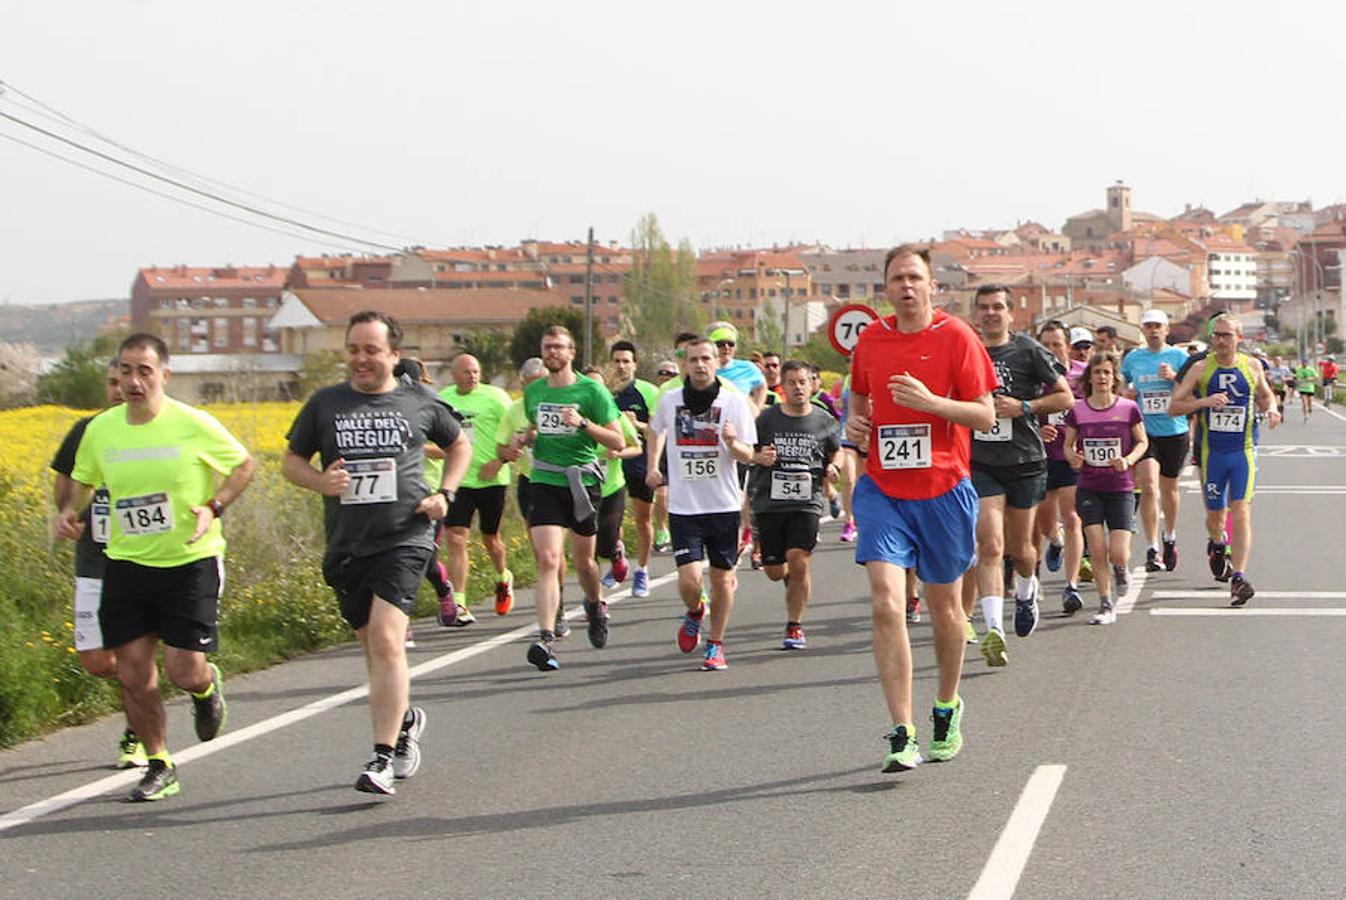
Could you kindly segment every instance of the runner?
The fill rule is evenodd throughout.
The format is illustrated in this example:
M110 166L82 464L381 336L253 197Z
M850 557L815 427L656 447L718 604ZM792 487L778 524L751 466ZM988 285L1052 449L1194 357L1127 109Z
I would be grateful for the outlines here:
M1319 377L1318 370L1310 364L1307 359L1301 359L1295 373L1295 388L1300 398L1303 423L1308 425L1313 409L1313 402L1316 391L1316 383Z
M438 396L462 417L461 427L472 447L471 462L452 502L445 523L448 552L448 573L455 592L450 600L439 604L440 625L470 624L476 620L470 609L466 591L469 577L469 534L472 521L476 515L482 540L495 572L494 611L499 616L507 615L513 607L513 573L508 569L506 545L499 532L510 475L509 467L496 454L496 433L501 419L512 401L505 390L482 381L480 362L470 354L463 353L454 358L450 369L454 384L441 391Z
M970 619L975 603L979 604L986 628L980 649L989 666L1005 666L1008 661L1004 637L1004 571L1007 560L1012 558L1016 635L1027 638L1036 629L1039 617L1039 588L1034 521L1035 511L1046 492L1046 455L1036 415L1064 412L1074 403L1062 364L1031 336L1012 333L1012 298L1008 289L998 285L981 285L974 296L975 323L998 378L993 401L997 418L990 429L973 431L971 445L971 480L980 501L976 527L977 557L974 569L962 585L963 614Z
M1269 427L1277 428L1282 418L1262 368L1237 349L1242 327L1237 316L1220 314L1212 322L1211 338L1214 349L1201 364L1195 365L1182 377L1169 406L1174 414L1198 413L1200 420L1201 459L1208 537L1207 552L1213 575L1219 580L1229 579L1232 605L1241 607L1256 594L1245 573L1252 544L1251 503L1255 485L1256 467L1254 451L1254 408L1267 414ZM1230 524L1229 549L1224 544L1227 511Z
M780 354L774 351L767 351L762 354L763 360L762 366L767 387L766 404L771 405L777 403L784 399L785 390L783 381L782 362Z
M1078 474L1068 461L1064 449L1064 411L1038 417L1047 458L1046 496L1038 508L1037 531L1040 539L1048 541L1043 556L1048 571L1053 572L1065 568L1065 581L1061 601L1064 614L1069 616L1080 610L1083 604L1079 589L1084 545L1082 525L1075 507ZM1082 399L1083 393L1080 387L1083 365L1076 371L1077 361L1070 359L1066 325L1051 319L1039 331L1038 340L1069 373L1068 378L1074 399Z
M251 480L256 464L243 446L209 414L165 396L164 387L171 373L168 349L160 338L139 332L123 340L118 352L118 383L125 402L94 417L86 426L70 474L72 484L57 519L55 536L76 541L85 530L82 514L98 485L107 487L107 556L98 615L102 646L115 653L117 674L130 727L141 740L147 760L146 773L127 798L132 801L153 801L180 793L180 783L166 743L166 720L159 691L156 653L162 640L164 672L173 684L192 695L197 739L211 741L225 725L227 711L219 668L205 657L218 649L219 599L223 584L225 542L219 519Z
M804 613L811 594L811 554L816 545L824 501L824 483L835 482L840 472L834 461L841 447L837 420L810 401L811 381L808 363L790 359L781 369L784 398L757 416L753 474L750 489L752 511L760 534L764 572L771 581L785 581L787 620L782 650L804 649L807 645L803 625Z
M1102 325L1095 329L1096 343L1095 348L1096 352L1109 352L1116 353L1120 359L1122 354L1118 344L1118 337L1116 328L1110 325Z
M1179 371L1187 359L1187 354L1179 348L1168 345L1169 319L1163 311L1151 308L1142 315L1140 324L1146 345L1129 352L1121 364L1122 379L1128 387L1126 395L1141 407L1148 444L1145 454L1135 467L1134 479L1141 492L1140 519L1147 545L1145 566L1147 572L1174 571L1178 560L1176 534L1180 502L1179 478L1190 451L1189 427L1186 416L1169 414L1169 405ZM1164 520L1162 536L1159 529L1159 517L1161 506Z
M961 727L965 706L958 693L965 643L965 620L959 602L960 579L974 560L977 499L969 477L970 429L992 429L996 420L991 394L997 379L988 354L968 325L931 306L935 289L928 251L903 245L888 252L884 267L886 296L896 312L864 329L851 357L852 389L846 436L866 453L866 472L858 481L853 500L859 528L856 559L866 567L872 598L874 657L892 725L882 771L894 772L912 768L921 762L912 712L912 658L905 617L905 567L915 565L924 585L939 671L929 755L934 760L952 759L963 745Z
M1320 373L1320 382L1323 388L1323 402L1325 407L1330 407L1334 401L1334 392L1339 370L1333 355L1325 355L1319 364Z
M837 460L842 473L842 486L839 490L845 519L839 538L841 542L852 543L856 540L857 534L853 508L853 494L857 476L861 468L861 463L857 447L845 437L847 416L849 407L851 375L848 371L840 382L838 404L840 415L839 424L842 451ZM919 622L919 607L913 609L909 609L909 613L915 613Z
M646 466L644 449L648 441L648 422L657 403L657 388L652 384L636 377L638 359L635 344L625 340L615 342L609 350L613 373L612 391L617 407L635 428L639 435L638 452L634 457L625 458L622 464L627 492L633 501L634 521L637 539L637 555L632 580L631 597L641 598L649 595L648 565L655 537L652 516L654 494L645 482ZM613 569L604 577L604 586L612 587L626 579L626 563L623 552L620 567L614 559Z
M621 450L605 449L604 479L600 492L595 551L596 558L609 560L611 567L601 581L604 588L612 588L624 580L628 571L622 539L622 532L627 484L624 464L636 456L645 453L639 434L630 417L622 413L617 421L625 443ZM605 376L597 366L588 366L582 375L606 386Z
M528 648L526 659L543 672L560 668L554 652L554 625L560 601L558 579L566 530L571 531L571 556L583 594L589 641L594 648L606 647L609 631L607 604L602 599L600 576L594 554L598 504L605 468L599 461L599 447L620 451L625 445L617 420L621 415L607 390L595 381L580 376L571 368L576 351L573 335L564 327L556 324L543 331L541 354L548 376L531 383L524 390L525 415L535 430L528 525L537 565L536 610L540 638Z
M702 591L702 560L710 562L711 621L702 670L717 671L727 667L722 645L733 605L734 569L738 556L737 535L744 494L733 461L745 462L752 457L756 434L752 407L742 393L727 389L715 376L715 349L707 339L688 343L685 358L685 385L662 396L649 425L654 436L647 449L647 482L652 488L662 480L657 464L667 445L669 513L680 595L687 609L678 632L677 642L682 653L691 653L699 645L706 608Z
M409 705L410 684L403 638L421 580L435 552L433 522L446 516L472 457L472 445L448 406L422 385L395 377L403 333L395 317L367 309L351 316L346 333L348 381L317 390L301 408L289 430L281 471L289 482L323 496L326 550L323 562L324 579L337 596L342 616L357 633L368 670L373 755L354 783L357 791L386 795L395 794L394 779L411 778L420 767L425 711ZM433 441L446 455L441 484L428 486L424 479L424 443ZM310 463L316 453L321 469Z
M730 381L750 399L755 409L759 410L764 406L767 389L766 379L760 369L748 360L734 358L739 332L730 322L718 321L708 325L706 337L715 345L718 358L717 377Z
M1277 401L1278 408L1284 409L1286 398L1287 386L1293 381L1294 375L1293 370L1285 364L1282 356L1275 356L1272 360L1272 365L1268 373L1272 389Z
M104 646L98 619L106 557L104 552L110 525L107 489L101 486L94 493L91 504L81 518L83 529L76 541L74 556L75 575L73 608L74 644L82 666L91 675L117 682L116 651ZM52 462L54 503L58 511L65 506L76 486L70 477L80 442L92 416L77 420L63 440ZM119 742L116 769L127 769L146 765L144 746L131 727L128 716L127 725ZM122 404L118 360L114 358L108 363L104 385L108 408Z
M1136 462L1144 456L1148 443L1140 409L1134 402L1117 394L1121 386L1120 363L1115 353L1099 351L1091 356L1083 378L1089 390L1085 398L1076 402L1065 418L1065 451L1071 464L1079 473L1075 500L1090 550L1095 560L1094 579L1099 595L1099 611L1090 622L1096 625L1115 624L1116 615L1112 592L1113 583L1120 598L1128 588L1134 479L1131 471Z

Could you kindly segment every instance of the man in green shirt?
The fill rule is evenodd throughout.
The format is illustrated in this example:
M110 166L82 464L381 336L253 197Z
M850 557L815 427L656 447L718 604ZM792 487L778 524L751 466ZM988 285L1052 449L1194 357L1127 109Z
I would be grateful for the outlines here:
M168 348L159 337L141 333L126 338L118 352L119 383L125 403L101 413L87 425L70 475L73 484L57 518L56 537L74 540L85 530L81 515L99 484L108 490L109 527L99 620L104 647L115 651L128 721L143 743L148 763L144 776L127 799L147 802L178 794L181 789L166 741L165 713L159 693L156 653L162 641L165 675L193 698L196 734L202 742L215 738L228 715L218 667L206 661L206 653L218 650L218 619L225 541L218 519L251 481L256 464L245 448L209 414L167 397L163 390L170 373Z
M1304 423L1308 424L1313 408L1313 401L1316 391L1316 386L1319 376L1317 369L1306 359L1302 359L1295 372L1295 387L1301 401L1301 409Z
M540 639L529 647L526 659L542 672L560 668L553 651L555 616L559 599L557 577L566 529L572 532L571 555L584 596L590 643L598 649L607 645L608 617L594 551L600 488L604 476L599 447L618 451L626 445L616 422L621 415L606 388L591 379L580 377L572 368L575 351L574 335L558 324L543 331L540 354L548 374L524 388L525 415L535 431L528 524L537 563L536 609Z
M497 457L495 438L500 421L512 401L505 391L493 385L483 383L479 360L465 352L454 359L451 369L454 385L441 391L439 396L463 417L462 427L472 445L472 461L445 519L448 553L448 572L456 592L449 601L441 601L440 624L469 624L475 620L469 609L466 592L469 570L468 544L470 526L475 513L485 548L497 573L495 593L495 613L502 616L508 614L513 604L513 575L507 567L506 547L499 532L510 475L509 466Z

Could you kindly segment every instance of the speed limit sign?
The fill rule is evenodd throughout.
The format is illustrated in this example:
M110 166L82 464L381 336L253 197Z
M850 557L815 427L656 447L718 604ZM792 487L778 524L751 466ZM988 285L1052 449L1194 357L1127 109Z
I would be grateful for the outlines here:
M855 347L861 332L880 317L874 310L863 304L847 304L836 311L831 318L829 329L829 337L832 344L837 351L845 356L849 356Z

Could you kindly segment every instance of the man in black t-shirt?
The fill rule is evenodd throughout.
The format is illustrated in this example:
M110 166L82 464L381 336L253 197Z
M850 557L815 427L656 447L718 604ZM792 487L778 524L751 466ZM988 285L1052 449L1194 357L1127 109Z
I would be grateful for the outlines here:
M420 582L435 551L434 522L444 518L471 461L472 446L448 405L420 385L399 379L392 373L400 357L401 327L393 317L370 310L352 315L346 336L349 382L323 388L309 398L291 426L282 469L288 481L323 495L327 549L323 564L323 575L338 597L343 617L355 630L366 656L375 754L356 780L356 790L380 794L395 794L394 780L412 777L420 765L419 739L425 724L424 710L409 705L409 680L404 639ZM446 457L441 485L427 485L424 478L424 446L428 441L442 448ZM319 453L321 469L315 469L309 460Z
M976 324L1000 382L994 394L996 421L990 431L973 431L971 443L971 476L979 498L975 578L964 578L963 599L964 613L969 616L978 595L988 633L980 646L989 666L1007 665L1003 626L1004 556L1014 557L1015 632L1020 637L1031 635L1038 621L1037 551L1033 526L1035 511L1046 492L1046 451L1038 429L1038 415L1068 410L1074 402L1063 365L1047 350L1028 335L1011 333L1012 312L1010 291L994 284L979 287L975 299Z
M75 545L75 590L73 611L74 645L82 665L89 674L117 682L116 651L104 646L99 620L99 612L105 563L105 549L109 524L109 496L105 487L98 487L83 517L84 528ZM63 508L76 484L71 478L77 451L87 425L92 420L91 416L78 420L65 437L49 467L53 472L53 493L57 509ZM116 767L123 770L147 764L143 745L128 721L119 743ZM104 385L108 407L123 403L118 376L119 368L115 356L108 364Z

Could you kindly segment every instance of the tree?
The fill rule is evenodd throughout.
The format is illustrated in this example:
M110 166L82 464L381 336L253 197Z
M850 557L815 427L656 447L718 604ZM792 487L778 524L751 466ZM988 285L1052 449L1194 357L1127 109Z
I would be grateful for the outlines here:
M23 406L33 402L36 392L40 359L36 349L31 343L0 343L0 408ZM101 405L101 393L99 402L85 408L94 408Z
M106 395L104 384L108 365L125 335L121 333L102 334L88 342L79 342L68 347L64 356L49 372L37 379L36 389L39 402L57 404L79 409L98 409L105 405Z
M695 253L689 242L683 239L675 251L662 232L654 213L647 213L638 223L632 234L632 266L622 285L623 307L627 326L625 330L640 351L640 357L650 367L655 360L671 357L674 337L680 331L704 332L706 316L697 294Z
M489 382L508 368L510 363L510 351L509 338L502 332L491 330L484 330L465 334L460 342L462 350L476 358L481 368L483 381Z
M346 356L343 350L330 349L310 352L304 356L299 372L299 399L304 399L318 389L344 380L347 376L345 365Z
M552 325L563 325L574 335L577 350L581 350L583 345L584 318L583 311L579 308L560 306L532 308L515 327L509 343L509 356L516 370L529 358L540 356L540 345L543 332ZM606 344L595 319L593 323L592 342L596 355L601 357ZM576 364L577 369L580 361L577 355Z

